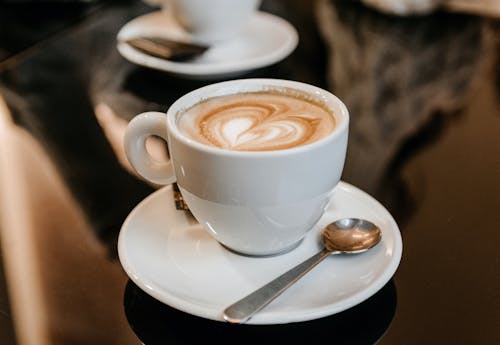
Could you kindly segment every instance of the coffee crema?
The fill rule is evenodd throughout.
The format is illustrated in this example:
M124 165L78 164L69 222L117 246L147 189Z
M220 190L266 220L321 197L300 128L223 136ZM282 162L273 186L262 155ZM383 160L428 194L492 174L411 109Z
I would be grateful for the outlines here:
M311 97L297 93L291 94L274 90L270 91L251 92L228 95L211 98L196 104L182 113L178 118L178 127L184 135L200 143L224 149L240 151L267 151L287 149L315 142L329 135L335 129L335 120L332 113L325 105L315 101Z

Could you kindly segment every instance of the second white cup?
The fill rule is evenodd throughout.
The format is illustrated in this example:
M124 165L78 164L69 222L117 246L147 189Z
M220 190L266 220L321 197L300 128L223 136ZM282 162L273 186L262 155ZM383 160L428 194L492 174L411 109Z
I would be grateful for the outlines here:
M167 10L170 10L173 16L192 37L197 42L208 44L212 44L235 37L239 34L249 19L256 12L261 0L166 0Z

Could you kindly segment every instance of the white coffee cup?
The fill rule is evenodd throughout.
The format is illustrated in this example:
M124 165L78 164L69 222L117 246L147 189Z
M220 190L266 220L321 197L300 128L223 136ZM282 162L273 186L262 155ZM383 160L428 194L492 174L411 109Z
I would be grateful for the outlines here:
M166 0L164 3L173 16L178 22L192 37L195 41L208 44L214 43L229 39L238 35L245 25L252 14L254 14L260 4L260 0Z
M130 122L125 137L125 148L129 160L139 174L154 183L167 184L177 181L183 196L194 216L217 241L236 252L258 256L278 254L289 250L298 245L305 235L320 219L329 200L330 194L339 181L343 168L347 145L349 116L346 107L336 96L320 88L299 82L275 79L242 79L213 84L190 92L173 103L166 113L150 112L139 115ZM187 109L203 100L220 96L279 88L292 89L312 96L332 111L336 125L332 133L316 142L284 150L249 152L227 150L209 146L190 139L178 129L177 118ZM167 140L171 161L161 163L153 159L146 150L145 141L152 134Z

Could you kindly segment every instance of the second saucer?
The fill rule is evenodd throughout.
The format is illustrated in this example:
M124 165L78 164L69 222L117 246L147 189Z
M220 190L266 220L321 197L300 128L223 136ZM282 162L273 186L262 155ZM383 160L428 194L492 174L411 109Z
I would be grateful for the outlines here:
M190 41L189 34L184 31L167 11L157 11L139 17L126 24L119 32L117 36L118 43L117 48L121 55L131 62L136 64L170 73L179 76L192 79L212 79L239 75L247 72L273 64L285 58L296 48L298 41L298 34L294 27L284 19L265 12L258 12L251 18L241 34L236 38L216 44L201 56L186 62L176 62L162 59L147 55L122 42L128 39L144 36L151 36L182 39Z

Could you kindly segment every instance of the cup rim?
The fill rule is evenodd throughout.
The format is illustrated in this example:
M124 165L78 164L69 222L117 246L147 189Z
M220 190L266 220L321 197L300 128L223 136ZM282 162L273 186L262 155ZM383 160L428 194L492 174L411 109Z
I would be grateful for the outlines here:
M184 95L175 101L167 110L167 124L168 132L178 140L186 145L203 152L225 156L266 157L276 157L278 156L302 153L327 145L336 139L348 130L349 120L349 113L344 103L336 96L332 93L326 90L313 85L297 81L281 79L265 78L248 78L220 82L204 86L194 90ZM258 91L260 88L265 89L265 87L285 87L316 95L328 104L326 105L334 104L338 107L337 111L333 111L333 115L336 121L336 125L333 131L325 137L311 143L291 148L265 151L243 151L231 150L215 147L200 143L188 137L181 132L177 125L177 114L184 109L187 109L203 100L214 97L234 94L242 91Z

